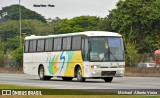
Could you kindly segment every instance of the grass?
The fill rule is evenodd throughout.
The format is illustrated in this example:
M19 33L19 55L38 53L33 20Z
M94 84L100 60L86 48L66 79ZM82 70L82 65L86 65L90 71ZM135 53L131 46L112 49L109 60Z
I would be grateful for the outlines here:
M107 95L102 93L88 92L74 90L70 90L56 89L47 89L35 87L24 86L8 85L4 84L0 84L0 90L1 88L0 92L2 89L12 89L21 91L24 90L24 91L27 90L27 91L29 90L36 91L34 90L42 91L42 95L43 93L43 92L47 94L48 95L38 96L0 96L0 98L20 98L24 97L31 98L54 98L52 97L57 98L120 98L118 97L123 98L147 98L145 97L150 98L160 98L160 96L153 96L137 95ZM1 92L0 93L1 95Z
M159 96L142 96L138 95L140 96L126 95L127 96L123 95L54 95L50 96L52 95L46 95L48 96L44 95L42 96L0 96L2 98L160 98Z
M48 95L93 95L97 94L95 95L104 94L102 93L94 93L82 91L77 90L73 90L59 89L52 89L40 88L36 87L22 86L11 85L5 84L0 84L0 89L10 89L8 90L12 89L22 91L40 91L43 93L41 94ZM1 95L1 91L0 93Z
M19 86L6 84L0 84L0 89L42 89L44 88L40 88L36 87L38 88L26 86Z

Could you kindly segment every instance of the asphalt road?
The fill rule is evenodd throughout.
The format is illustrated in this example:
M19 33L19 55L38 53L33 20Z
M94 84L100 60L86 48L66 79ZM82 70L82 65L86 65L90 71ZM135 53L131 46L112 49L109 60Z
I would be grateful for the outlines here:
M74 79L71 81L64 81L60 78L56 78L56 77L53 78L49 81L45 81L39 80L39 77L37 76L28 75L24 74L16 74L0 73L0 84L11 84L23 86L29 86L42 87L46 88L61 89L160 89L160 77L120 77L122 78L115 77L111 83L105 83L104 80L98 79L86 79L86 82L77 82L76 79Z

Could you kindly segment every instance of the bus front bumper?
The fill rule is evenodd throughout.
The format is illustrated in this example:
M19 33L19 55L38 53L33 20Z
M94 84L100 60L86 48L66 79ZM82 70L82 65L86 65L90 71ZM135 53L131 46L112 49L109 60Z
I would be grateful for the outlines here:
M124 68L106 68L100 69L96 68L98 69L93 69L89 72L88 76L85 77L92 77L95 78L93 77L98 78L113 77L123 77L124 75Z

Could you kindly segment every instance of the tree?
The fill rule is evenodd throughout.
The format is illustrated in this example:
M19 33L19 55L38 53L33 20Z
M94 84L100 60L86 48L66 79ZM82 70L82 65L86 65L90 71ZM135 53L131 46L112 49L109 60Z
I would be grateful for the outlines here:
M52 24L55 32L57 34L65 33L80 32L85 31L98 30L98 24L100 20L100 18L93 16L81 16L79 17L75 17L69 20L67 19L60 19L54 20Z
M23 59L23 44L22 46L17 48L13 51L12 50L11 55L16 61L17 62L18 62L20 66Z
M19 20L19 5L10 5L12 6L3 7L1 11L0 9L0 14L1 18L9 20ZM34 19L44 22L46 22L46 20L43 16L39 14L34 11L31 11L31 10L24 7L25 6L20 6L21 8L21 14L22 20L27 19Z
M11 21L7 21L6 23L0 25L0 37L2 41L3 43L4 41L4 46L3 44L4 49L4 53L6 53L8 49L9 50L14 50L19 47L19 21L13 20L9 20ZM51 25L46 23L40 22L42 21L34 20L22 20L22 39L24 36L31 35L46 35L53 34L54 32L54 31ZM23 35L24 34L26 35Z
M54 29L53 29L51 24L44 23L40 21L36 20L23 20L22 23L22 33L24 33L28 35L46 35L53 34L54 33Z
M129 66L135 66L140 60L140 54L138 54L138 49L136 49L136 45L133 43L127 43L126 46L127 50L126 51L126 65Z
M20 38L19 36L16 36L12 38L8 38L7 41L8 42L4 42L7 44L5 44L8 50L12 50L10 51L17 49L20 45L20 40L19 42ZM22 37L22 42L23 44L24 37Z
M0 60L4 58L4 42L1 41L1 38L0 40Z
M112 28L109 30L114 31L120 33L124 36L126 42L131 42L135 41L135 43L136 47L140 50L138 50L140 53L151 52L160 46L159 40L160 22L160 10L159 12L160 6L160 1L158 0L120 0L117 4L117 9L113 9L108 16L106 20L109 24L111 25L107 26Z
M5 23L0 25L0 34L2 41L6 42L8 38L12 38L16 36L17 35L19 35L19 22L15 20L10 20L12 21L8 21Z

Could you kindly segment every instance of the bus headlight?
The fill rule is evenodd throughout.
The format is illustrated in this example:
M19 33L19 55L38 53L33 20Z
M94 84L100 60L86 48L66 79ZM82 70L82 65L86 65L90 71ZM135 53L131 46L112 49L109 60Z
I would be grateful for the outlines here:
M91 73L96 74L96 72L94 71Z
M99 65L91 65L91 69L101 68L100 67Z

